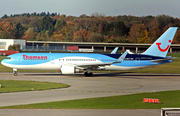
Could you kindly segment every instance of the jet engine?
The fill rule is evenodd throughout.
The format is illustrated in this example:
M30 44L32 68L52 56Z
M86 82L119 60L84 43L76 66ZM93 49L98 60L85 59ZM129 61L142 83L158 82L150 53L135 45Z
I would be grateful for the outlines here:
M61 68L61 73L64 74L71 74L83 72L85 71L83 69L79 69L72 65L62 65Z

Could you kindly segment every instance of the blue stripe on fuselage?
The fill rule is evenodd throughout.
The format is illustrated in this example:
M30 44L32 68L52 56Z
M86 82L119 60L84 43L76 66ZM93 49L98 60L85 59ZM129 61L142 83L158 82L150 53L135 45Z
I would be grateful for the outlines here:
M163 57L159 57L146 55L138 54L127 54L126 59L130 59L128 58L132 59L136 59L139 58L141 60L150 60L161 59L165 59ZM109 57L118 59L120 55L121 57L121 54L120 54L103 54L108 56L109 56Z

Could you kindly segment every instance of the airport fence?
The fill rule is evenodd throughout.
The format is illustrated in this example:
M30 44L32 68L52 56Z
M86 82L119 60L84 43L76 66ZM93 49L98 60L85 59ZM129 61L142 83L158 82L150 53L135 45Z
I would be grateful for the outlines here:
M22 46L21 50L24 51L67 51L67 47L59 46Z
M65 52L70 51L74 52L81 52L81 49L80 51L81 47L80 49L79 47L79 51L78 50L76 51L72 50L68 50L67 47L68 46L22 46L21 49L23 51L50 51ZM94 49L93 52L104 52L104 49ZM111 49L107 49L106 52L111 52L112 50ZM119 51L118 49L118 53L121 53L120 49ZM87 49L85 48L81 48L84 49ZM89 48L88 48L88 49L93 50Z

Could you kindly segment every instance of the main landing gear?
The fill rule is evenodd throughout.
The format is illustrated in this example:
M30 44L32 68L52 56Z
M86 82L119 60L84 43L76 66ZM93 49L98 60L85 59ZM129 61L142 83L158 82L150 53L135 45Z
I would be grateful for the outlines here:
M91 70L87 70L84 74L86 77L90 77L94 75L93 74Z
M14 75L15 76L19 75L17 73L17 69L13 69Z
M86 72L83 74L87 77L89 77L93 76L93 73L91 71L90 73Z

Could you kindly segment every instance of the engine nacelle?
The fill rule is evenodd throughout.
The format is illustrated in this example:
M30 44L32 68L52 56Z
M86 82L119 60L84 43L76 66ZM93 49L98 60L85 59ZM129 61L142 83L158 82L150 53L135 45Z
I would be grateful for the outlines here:
M71 74L83 72L85 70L79 69L78 70L75 66L71 65L62 65L61 69L61 73L64 74Z

